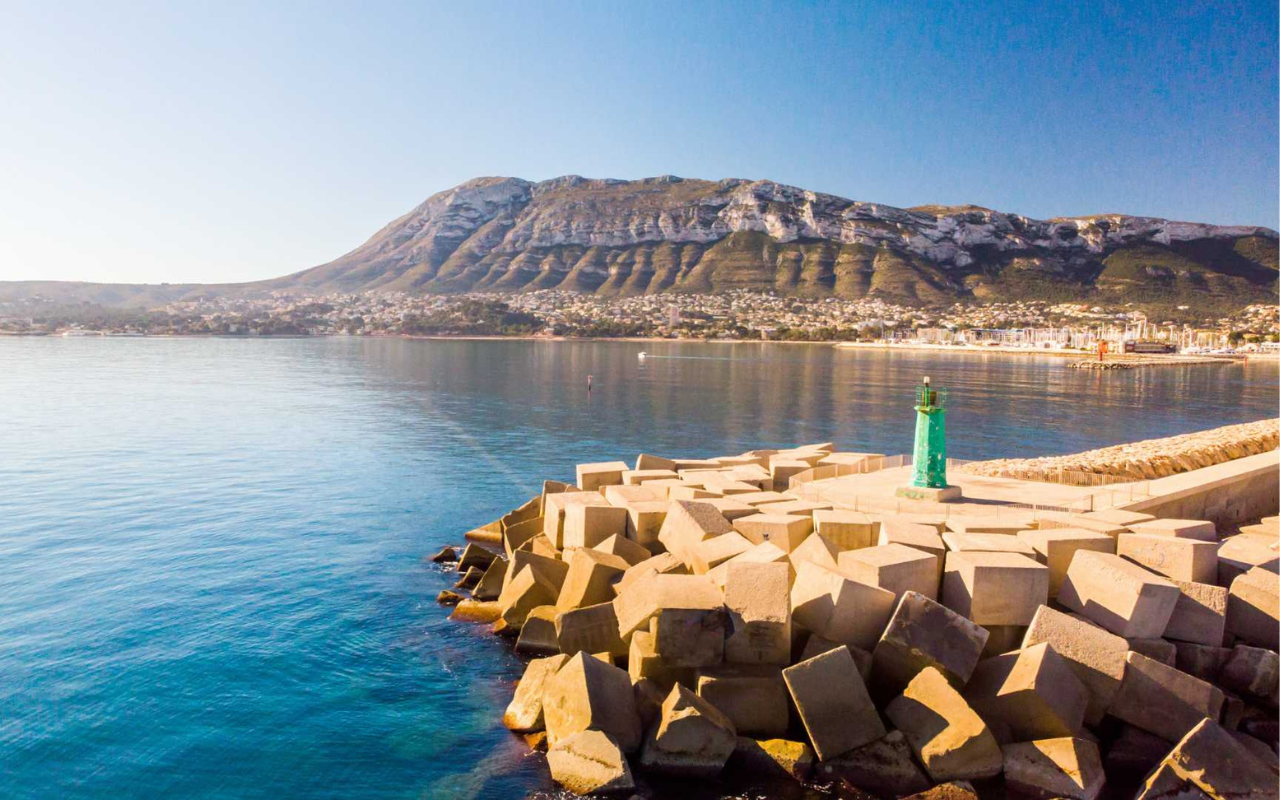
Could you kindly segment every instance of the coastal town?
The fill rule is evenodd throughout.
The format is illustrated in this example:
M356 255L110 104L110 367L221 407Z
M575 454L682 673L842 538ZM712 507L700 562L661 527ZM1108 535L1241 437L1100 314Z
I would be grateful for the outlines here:
M87 336L95 335L354 336L517 336L607 338L635 337L698 340L838 341L1093 350L1104 340L1117 352L1126 342L1148 342L1178 352L1280 352L1280 305L1255 303L1225 316L1192 318L1184 307L1164 315L1150 315L1133 305L1099 306L1083 303L1011 302L971 303L918 307L876 299L799 298L764 292L732 291L718 294L667 293L612 298L554 289L525 293L440 295L380 293L305 295L282 291L265 297L220 296L174 302L155 309L106 308L93 305L52 304L38 297L0 303L0 334Z

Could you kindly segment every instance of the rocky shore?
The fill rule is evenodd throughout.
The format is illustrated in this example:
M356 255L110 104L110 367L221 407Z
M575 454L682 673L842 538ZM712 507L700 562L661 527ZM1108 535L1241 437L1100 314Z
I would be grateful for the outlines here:
M1085 473L1135 480L1149 480L1189 471L1276 449L1280 444L1280 419L1269 419L1165 438L1147 440L1067 455L1026 459L1004 459L966 464L959 468L963 472L1038 481L1057 480L1062 471Z
M979 517L871 516L797 499L787 493L790 476L809 468L870 457L826 443L692 461L640 455L632 468L622 461L578 465L575 484L547 481L541 494L470 534L466 548L446 548L430 560L457 571L457 585L437 598L459 622L487 625L530 659L502 721L544 757L553 779L571 792L658 798L665 780L721 788L741 778L786 782L808 796L950 798L1001 796L1096 798L1102 796L1275 798L1280 629L1279 518L1271 517L1221 541L1212 523L1117 511L1042 515L1031 530Z

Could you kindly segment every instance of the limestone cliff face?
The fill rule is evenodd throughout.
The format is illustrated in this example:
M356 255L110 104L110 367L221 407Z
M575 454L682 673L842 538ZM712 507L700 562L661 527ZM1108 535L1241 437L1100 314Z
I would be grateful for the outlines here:
M765 181L724 180L717 182L664 177L636 181L592 180L569 176L536 183L513 178L479 178L435 195L336 261L272 282L276 285L338 291L379 289L436 292L561 288L609 295L750 288L807 296L882 297L903 301L940 302L963 297L1070 299L1095 295L1153 295L1165 300L1192 291L1250 301L1273 297L1277 271L1277 233L1267 228L1208 225L1120 215L1041 220L974 207L921 207L905 209L841 198Z

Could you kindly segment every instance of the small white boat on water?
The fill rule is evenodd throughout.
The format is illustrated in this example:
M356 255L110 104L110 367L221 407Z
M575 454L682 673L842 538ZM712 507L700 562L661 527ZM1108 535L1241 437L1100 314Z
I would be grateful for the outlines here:
M642 351L638 354L638 359L642 361L647 357L647 353L648 352Z

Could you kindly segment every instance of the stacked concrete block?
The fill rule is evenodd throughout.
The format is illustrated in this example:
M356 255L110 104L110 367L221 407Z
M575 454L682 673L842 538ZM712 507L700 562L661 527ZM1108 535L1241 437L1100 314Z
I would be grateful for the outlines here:
M613 601L614 596L614 586L630 565L622 558L587 548L575 550L570 559L568 569L555 605L560 612Z
M988 637L985 629L924 595L908 591L902 596L884 632L873 650L871 678L873 687L880 696L891 697L901 693L915 676L926 668L935 668L956 688L964 687L978 663Z
M622 472L622 483L626 485L641 485L649 481L667 479L677 479L678 475L674 470L666 469L635 469Z
M899 544L926 552L937 557L938 578L940 582L945 564L946 546L935 526L909 521L896 517L888 517L880 521L880 527L876 542L877 545Z
M613 601L617 616L620 636L626 641L635 631L649 629L651 620L661 612L687 611L704 612L704 616L722 615L724 600L719 588L705 576L654 573L646 576L624 587Z
M1152 515L1141 512L1137 512L1114 508L1088 512L1081 516L1122 527L1127 527L1137 523L1145 522L1156 518Z
M1276 796L1275 775L1271 768L1274 759L1270 753L1265 760L1257 756L1213 719L1201 719L1180 738L1168 755L1146 778L1134 800L1156 800L1162 798L1235 798L1242 800L1262 800Z
M628 671L631 681L638 685L642 682L647 682L666 691L678 683L688 686L695 686L697 670L692 667L674 665L657 653L655 638L647 629L633 633L628 648Z
M634 790L635 784L628 761L617 740L603 731L587 730L567 736L548 750L547 761L552 778L571 792L581 795L598 794L611 794Z
M790 599L790 565L779 561L757 563L744 561L728 564L724 586L724 596L729 618L729 632L723 648L726 661L738 664L786 665L789 661L792 637Z
M708 609L692 608L660 608L650 621L650 631L653 637L655 653L668 664L677 667L703 667L721 663L724 658L724 645L728 621L723 608Z
M722 770L736 746L737 734L732 721L712 705L684 686L676 684L661 707L661 718L646 738L640 757L640 764L647 769L679 777L713 778Z
M737 500L730 496L718 498L711 498L704 501L718 510L725 519L731 523L738 518L758 514L757 508Z
M629 568L615 587L615 591L619 593L633 583L652 574L690 574L688 567L672 554L664 552L641 561Z
M770 504L764 512L737 518L732 523L735 529L754 544L769 542L788 552L792 552L798 547L812 534L814 525L812 516L773 513L772 508L778 504Z
M1060 603L1110 631L1125 638L1154 638L1162 635L1172 615L1180 593L1176 585L1158 575L1115 555L1085 551L1080 551L1075 554L1058 597Z
M832 571L839 571L838 557L842 551L837 544L821 534L811 534L799 546L789 553L791 563L797 567L807 563L816 565Z
M843 550L855 550L875 546L880 532L880 523L872 520L867 514L846 510L819 509L813 511L812 516L815 532L824 536Z
M841 572L857 581L893 592L896 601L908 592L914 592L936 601L938 592L937 557L904 545L888 544L854 550L847 550L839 554L837 563Z
M577 549L594 547L611 536L627 533L627 513L625 508L606 505L602 506L581 504L574 504L566 508L561 549L567 552Z
M986 517L957 515L947 518L946 523L948 531L961 534L990 534L1014 536L1020 531L1035 527L1029 516L1019 514L1006 517Z
M563 535L566 509L572 505L588 505L610 507L609 503L599 492L566 492L547 496L544 508L542 532L556 549L563 549Z
M1071 800L1097 800L1106 781L1098 746L1094 742L1072 737L1058 737L1009 744L1002 747L1005 784L1026 796L1060 798Z
M1218 585L1229 587L1235 578L1258 566L1273 573L1280 573L1280 540L1273 536L1261 536L1249 534L1241 534L1224 538L1218 546L1218 558L1219 570L1217 581Z
M712 506L694 501L672 500L669 505L658 536L658 541L671 553L688 565L691 565L692 552L695 545L706 539L732 531L734 527Z
M634 566L652 557L651 553L636 541L625 535L615 535L609 537L594 547L596 551L620 558L630 566Z
M1037 553L1032 546L1015 535L1008 535L996 533L962 533L949 531L942 534L942 538L950 552L990 552L1013 553L1035 559Z
M1212 583L1216 580L1218 569L1217 545L1212 542L1170 536L1139 534L1121 534L1117 539L1117 555L1173 580Z
M788 586L794 581L794 569L788 553L782 550L772 543L766 542L761 544L753 546L748 550L711 569L707 574L715 583L723 589L726 585L729 569L735 564L766 563L780 563L786 567Z
M734 531L706 539L694 545L690 552L689 566L694 574L705 575L713 569L735 557L743 554L752 548L753 543Z
M616 656L627 655L628 646L619 635L617 617L612 601L559 612L555 619L557 645L560 652L570 656L582 652L592 654L606 652Z
M555 623L559 612L554 606L539 606L530 611L519 630L514 650L519 653L533 655L551 655L560 653Z
M976 552L952 552L947 554L943 580L942 603L980 625L1028 625L1037 609L1048 600L1049 569L1031 558L1014 553Z
M542 696L545 684L570 658L565 655L554 655L549 657L533 659L527 666L503 717L503 723L507 728L519 732L528 732L542 730L544 725Z
M1248 643L1274 650L1280 650L1280 576L1261 567L1256 567L1235 578L1230 585L1226 614L1226 631Z
M830 640L859 647L865 650L873 649L892 612L895 598L891 592L855 581L841 574L810 563L796 564L796 578L791 590L792 619L794 624Z
M833 505L825 503L802 500L790 500L771 505L769 513L794 515L812 517L815 512L833 510Z
M666 491L658 488L648 487L634 483L606 486L600 492L611 505L620 506L630 502L657 501L662 501L666 499Z
M849 652L843 648L837 648L783 670L785 682L818 758L824 761L884 737L886 731Z
M1044 642L1030 647L984 660L978 664L963 692L964 697L991 727L999 740L1010 742L1076 736L1081 730L1089 697L1088 692L1066 659L1055 651L1049 643Z
M999 774L1003 766L1003 757L998 743L984 721L937 669L928 666L914 678L900 696L889 703L885 710L886 716L904 735L931 779L935 782L989 778Z
M759 508L768 505L783 502L787 502L795 498L777 491L769 490L764 490L748 494L737 495L732 498L735 502L739 502Z
M1044 643L1051 645L1056 653L1065 659L1088 693L1085 722L1093 726L1100 722L1118 691L1124 676L1128 647L1126 640L1085 620L1042 606L1037 612L1027 629L1022 642L1022 648L1031 648Z
M568 660L544 683L541 701L549 745L553 748L562 739L584 730L599 730L611 735L624 752L634 752L641 744L641 729L630 678L626 672L584 653L579 653Z
M697 695L728 716L739 734L759 738L772 738L785 736L789 722L789 699L781 668L777 666L757 665L727 665L699 670L696 685Z
M1218 538L1215 524L1211 521L1199 520L1171 519L1153 519L1132 523L1126 526L1136 534L1165 536L1176 538L1185 538L1210 542L1217 542Z
M623 473L628 471L627 465L620 461L582 464L576 465L576 482L578 487L585 492L597 491L605 486L623 484Z
M1135 652L1127 654L1124 677L1108 711L1111 716L1169 741L1179 740L1203 718L1218 719L1224 700L1223 692L1211 684Z
M1078 528L1052 528L1048 529L1020 531L1017 537L1033 548L1036 560L1049 568L1049 599L1056 599L1066 577L1066 573L1076 552L1082 550L1115 554L1116 540L1109 535Z
M1228 590L1211 584L1172 580L1181 592L1162 636L1167 639L1218 647L1223 643L1225 634Z

